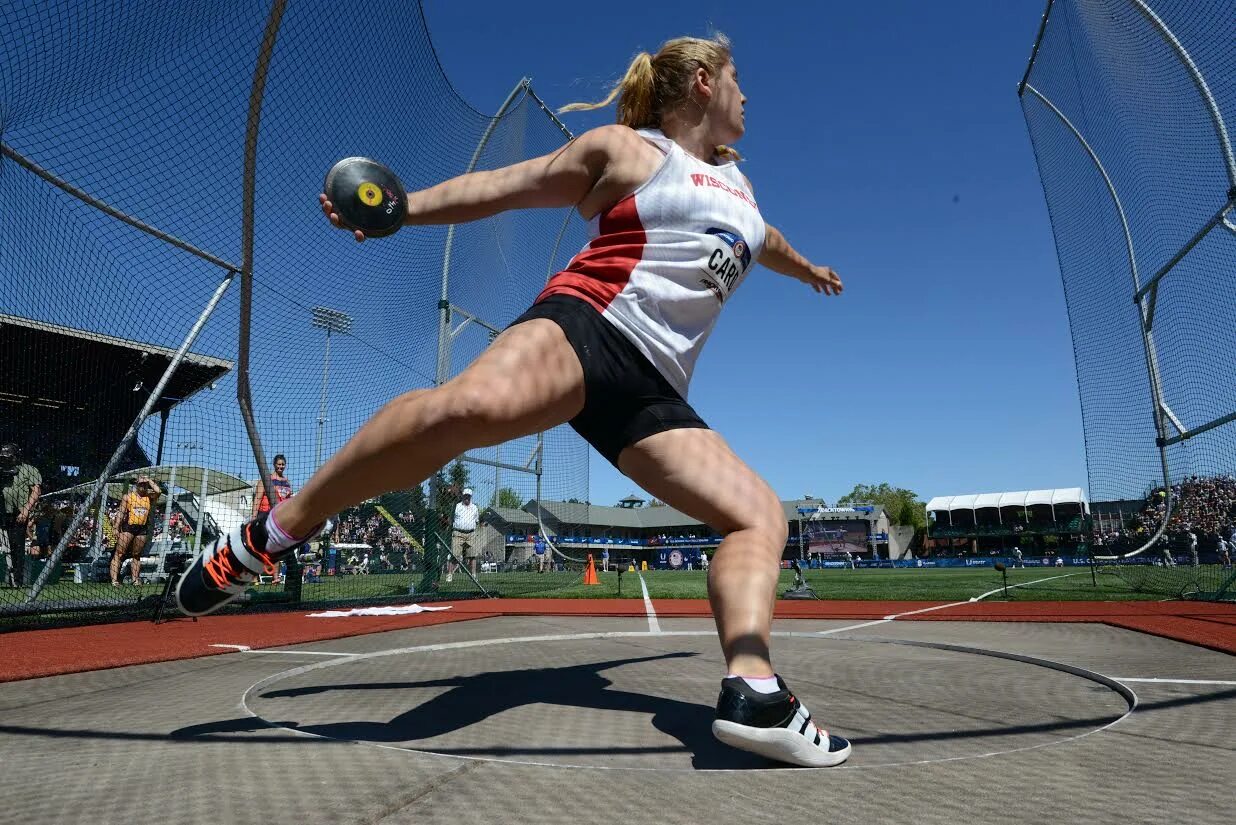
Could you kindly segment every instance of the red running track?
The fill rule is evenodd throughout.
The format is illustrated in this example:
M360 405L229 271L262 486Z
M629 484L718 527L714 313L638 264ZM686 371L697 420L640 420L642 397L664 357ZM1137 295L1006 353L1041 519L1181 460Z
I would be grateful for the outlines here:
M234 650L211 645L242 645L255 649L334 639L357 635L500 616L644 617L643 602L630 599L494 599L453 602L449 610L401 616L377 616L324 619L297 612L212 616L193 622L183 618L156 625L144 621L0 634L0 682L228 653ZM1095 622L1160 636L1236 655L1236 605L1194 602L977 602L777 601L776 618L869 621L948 604L930 612L901 616L897 621ZM654 600L657 618L711 617L707 600Z

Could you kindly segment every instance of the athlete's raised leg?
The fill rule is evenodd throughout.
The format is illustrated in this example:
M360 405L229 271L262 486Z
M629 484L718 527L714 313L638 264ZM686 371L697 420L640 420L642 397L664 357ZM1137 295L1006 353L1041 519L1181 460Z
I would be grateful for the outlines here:
M505 330L461 375L437 389L408 392L385 405L317 472L300 493L278 506L278 526L293 536L302 537L328 517L346 507L381 493L421 482L435 470L470 448L491 445L550 428L570 420L584 405L583 372L577 357L558 324L546 319L532 319Z
M274 571L287 550L309 536L327 517L351 505L384 492L420 483L439 467L472 448L491 445L547 429L572 419L584 404L583 368L560 326L547 319L531 319L507 329L458 377L436 389L408 392L385 405L310 480L299 494L278 504L265 519L249 522L204 549L177 584L177 599L182 611L195 616L209 613L241 595L261 571Z

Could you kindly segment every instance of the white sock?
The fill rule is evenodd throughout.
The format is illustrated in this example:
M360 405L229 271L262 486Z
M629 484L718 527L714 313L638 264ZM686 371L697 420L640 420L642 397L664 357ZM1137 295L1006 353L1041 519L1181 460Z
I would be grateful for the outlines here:
M268 552L279 552L287 550L303 542L304 538L295 538L283 530L278 524L275 518L275 513L283 505L279 504L271 511L266 521L266 528L268 539L266 548Z
M741 677L747 685L756 691L762 694L770 694L778 692L780 688L778 684L776 675L768 677ZM726 678L734 678L737 674L728 674Z

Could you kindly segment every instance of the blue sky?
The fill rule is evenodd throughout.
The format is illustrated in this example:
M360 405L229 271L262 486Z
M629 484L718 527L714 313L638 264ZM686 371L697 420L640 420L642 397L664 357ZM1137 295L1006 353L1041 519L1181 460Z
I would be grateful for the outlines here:
M931 495L1086 485L1081 419L1065 306L1048 216L1016 92L1043 8L1039 0L931 3L877 0L869 3L663 3L588 7L560 0L523 4L425 0L425 12L439 58L456 89L478 110L494 111L522 75L551 106L601 97L638 49L654 50L666 38L718 28L732 38L747 104L747 134L739 146L765 216L811 260L836 267L847 288L839 299L816 296L800 284L759 268L729 303L695 373L690 401L785 499L808 494L833 500L859 482L887 482ZM593 457L591 501L611 504L633 487L603 461ZM563 118L575 132L613 119L609 109L600 116L568 114Z

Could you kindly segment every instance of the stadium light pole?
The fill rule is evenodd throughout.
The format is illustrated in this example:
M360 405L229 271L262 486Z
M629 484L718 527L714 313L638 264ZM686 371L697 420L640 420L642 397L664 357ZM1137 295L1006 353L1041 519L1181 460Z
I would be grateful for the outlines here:
M320 467L324 425L326 418L326 410L328 395L329 360L331 333L347 334L350 330L353 322L353 317L341 311L321 306L317 306L312 309L311 325L315 328L324 329L326 334L325 343L323 373L316 438L314 472Z

